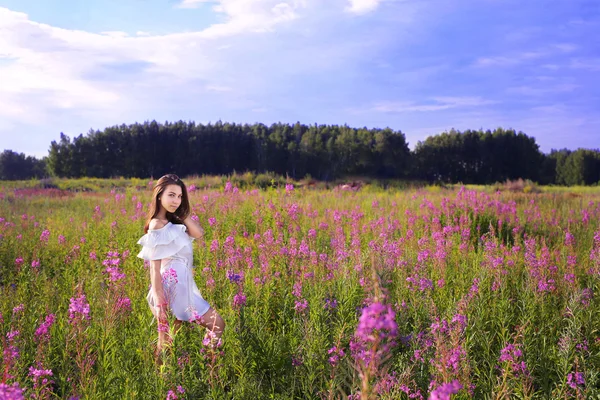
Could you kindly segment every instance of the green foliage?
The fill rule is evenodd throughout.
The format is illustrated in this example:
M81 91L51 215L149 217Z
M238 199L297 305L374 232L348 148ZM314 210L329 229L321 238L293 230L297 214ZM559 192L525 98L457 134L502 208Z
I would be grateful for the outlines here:
M0 155L0 180L24 180L34 178L40 178L47 176L46 169L46 159L40 160L30 156L26 156L22 153L17 153L10 150L4 150Z

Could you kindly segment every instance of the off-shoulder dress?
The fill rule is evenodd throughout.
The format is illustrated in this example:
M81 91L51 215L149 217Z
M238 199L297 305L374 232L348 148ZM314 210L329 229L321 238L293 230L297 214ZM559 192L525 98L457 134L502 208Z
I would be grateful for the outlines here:
M164 227L157 229L149 229L147 234L141 237L137 243L143 246L137 257L148 261L155 260L161 260L160 274L161 273L164 292L172 313L180 321L193 321L199 318L209 310L210 305L202 296L194 280L192 271L193 265L193 257L192 238L187 234L185 225L168 222ZM152 287L146 298L154 315L158 316L155 301L152 295Z

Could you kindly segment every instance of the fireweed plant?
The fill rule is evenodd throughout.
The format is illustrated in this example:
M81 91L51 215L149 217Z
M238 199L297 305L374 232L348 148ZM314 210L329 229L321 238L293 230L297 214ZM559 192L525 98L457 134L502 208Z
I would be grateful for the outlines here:
M0 188L0 340L2 344L0 397L11 399L91 398L216 399L413 399L524 398L583 399L600 397L600 195L488 193L466 189L387 191L366 186L361 191L315 190L288 186L263 190L240 190L229 182L221 189L196 189L191 179L189 189L193 213L206 231L203 239L194 242L195 280L204 295L228 323L221 345L209 347L200 328L187 324L174 333L172 316L168 326L173 339L158 364L155 357L157 325L144 299L150 282L147 264L135 257L153 185L118 191L48 196L43 189L20 192Z

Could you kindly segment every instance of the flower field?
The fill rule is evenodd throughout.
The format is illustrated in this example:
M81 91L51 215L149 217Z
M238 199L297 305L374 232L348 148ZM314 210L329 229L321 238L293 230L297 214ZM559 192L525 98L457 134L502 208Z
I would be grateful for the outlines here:
M152 186L100 192L75 193L51 189L1 190L0 199L0 332L2 344L0 398L71 399L492 399L581 399L600 398L600 194L552 193L525 194L457 189L388 191L367 187L358 192L287 187L245 190L228 183L224 188L198 189L188 180L193 214L205 229L204 240L194 241L195 279L202 293L227 322L222 346L215 350L203 345L203 330L185 324L159 359L155 355L157 327L145 299L150 281L147 265L137 257Z

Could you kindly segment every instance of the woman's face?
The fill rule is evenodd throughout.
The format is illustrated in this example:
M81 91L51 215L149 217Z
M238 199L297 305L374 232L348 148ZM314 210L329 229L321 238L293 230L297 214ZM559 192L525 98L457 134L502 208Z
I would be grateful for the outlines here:
M174 213L180 205L182 200L182 190L180 186L173 184L168 185L160 196L160 203L162 207L166 209L167 212Z

